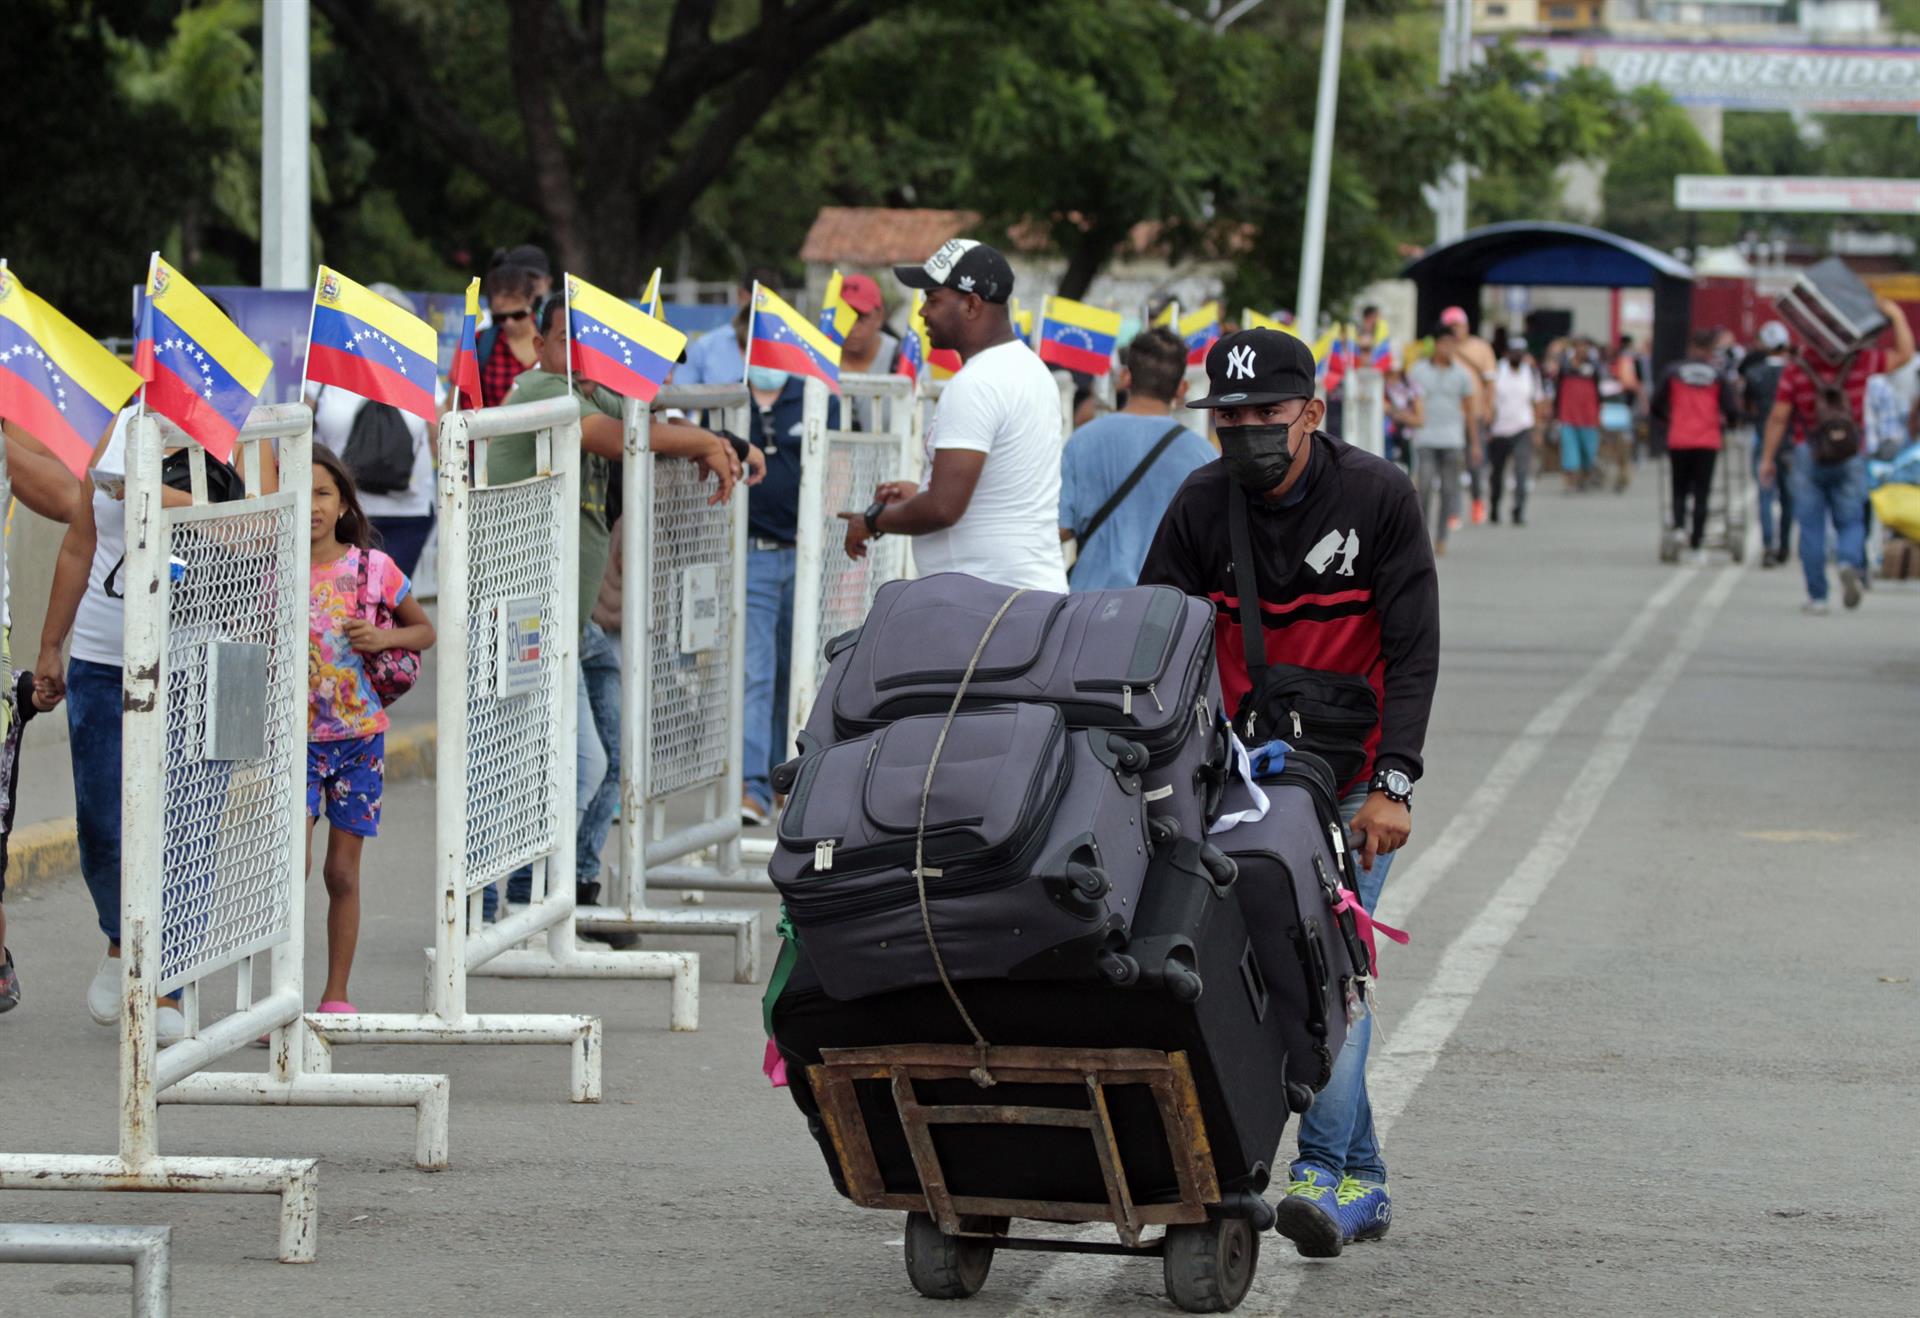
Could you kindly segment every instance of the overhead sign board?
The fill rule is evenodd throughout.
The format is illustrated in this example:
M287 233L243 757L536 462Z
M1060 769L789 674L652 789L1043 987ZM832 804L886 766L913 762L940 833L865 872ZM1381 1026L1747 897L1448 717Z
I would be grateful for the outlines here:
M1514 42L1519 49L1543 55L1549 71L1562 72L1587 66L1606 74L1621 90L1650 85L1661 87L1682 104L1750 110L1793 110L1839 113L1920 114L1920 47L1791 46L1706 42L1694 43L1539 37L1521 37Z
M1680 175L1675 178L1675 208L1691 211L1802 212L1920 215L1920 180L1854 178Z

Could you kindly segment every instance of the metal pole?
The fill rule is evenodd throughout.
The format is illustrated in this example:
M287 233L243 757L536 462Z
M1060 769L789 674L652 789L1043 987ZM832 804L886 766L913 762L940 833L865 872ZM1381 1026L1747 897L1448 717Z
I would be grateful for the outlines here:
M1318 325L1333 135L1336 115L1345 0L1328 0L1313 138L1307 206L1296 308L1297 322L1311 339Z
M307 285L312 275L310 251L309 0L274 0L264 6L261 202L262 288L297 288Z

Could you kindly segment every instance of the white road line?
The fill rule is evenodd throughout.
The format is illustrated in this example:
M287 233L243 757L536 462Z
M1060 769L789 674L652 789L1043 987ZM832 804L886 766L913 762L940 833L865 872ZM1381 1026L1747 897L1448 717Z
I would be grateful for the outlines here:
M1368 1086L1377 1134L1382 1142L1437 1061L1508 942L1576 848L1653 715L1701 643L1740 577L1738 568L1722 570L1657 668L1614 710L1594 748L1531 849L1467 927L1445 951L1426 990L1382 1041L1368 1065ZM1407 910L1437 882L1492 819L1501 803L1577 706L1622 663L1656 617L1696 575L1684 568L1645 604L1614 647L1536 716L1494 767L1504 784L1495 795L1478 788L1466 807L1481 811L1470 832L1447 829L1433 850L1453 839L1441 866L1423 878ZM1111 1299L1099 1294L1114 1283L1110 1262L1067 1256L1032 1281L1026 1302L1011 1312L1012 1318L1057 1317L1067 1311L1046 1292L1066 1289L1100 1305ZM1274 1247L1270 1237L1262 1276L1240 1312L1251 1314L1280 1314L1305 1277L1304 1263ZM1112 1229L1101 1226L1076 1232L1091 1239Z
M1741 576L1737 567L1722 570L1686 623L1672 650L1610 717L1599 742L1560 801L1539 838L1473 920L1446 950L1421 997L1397 1024L1368 1066L1368 1089L1377 1129L1384 1136L1434 1066L1507 944L1576 849L1652 717L1699 646Z
M1382 894L1378 913L1387 923L1403 926L1426 894L1445 878L1498 814L1573 714L1627 660L1661 613L1694 579L1698 569L1682 568L1646 601L1610 648L1536 713L1519 735L1504 750L1461 807L1449 819L1438 837L1421 851L1410 865L1393 870Z

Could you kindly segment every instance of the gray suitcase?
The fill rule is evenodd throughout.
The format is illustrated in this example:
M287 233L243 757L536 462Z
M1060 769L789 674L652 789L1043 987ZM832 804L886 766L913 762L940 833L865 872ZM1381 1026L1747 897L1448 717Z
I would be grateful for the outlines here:
M1111 729L1144 747L1150 759L1144 778L1150 813L1177 824L1181 835L1201 839L1218 808L1229 753L1214 653L1214 608L1171 587L1157 586L1073 594L1027 591L1014 600L994 627L966 690L964 708L976 708L1006 702L1041 702L1059 707L1071 729ZM946 711L986 629L1012 592L1007 587L950 572L881 586L864 626L828 643L829 663L806 726L808 748L863 734L904 716Z
M1849 353L1871 344L1890 324L1870 289L1839 257L1830 257L1806 269L1787 293L1775 301L1778 312L1800 336L1830 362L1837 362Z
M1112 732L1070 730L1057 707L1031 703L963 712L947 731L927 803L924 853L929 918L948 976L954 980L1095 976L1100 955L1123 943L1138 903L1150 851L1139 771L1147 759L1141 747ZM913 875L916 829L927 770L945 714L905 718L875 733L826 747L780 767L775 779L789 788L768 870L829 997L849 999L938 982Z

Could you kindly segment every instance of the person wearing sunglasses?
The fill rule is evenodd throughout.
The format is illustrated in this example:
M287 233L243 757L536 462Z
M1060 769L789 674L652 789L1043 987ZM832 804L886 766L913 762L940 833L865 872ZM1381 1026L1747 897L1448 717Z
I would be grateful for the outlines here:
M504 401L519 376L538 364L537 332L533 314L538 295L535 270L507 263L488 270L481 289L488 305L492 324L477 337L476 350L481 367L482 406L495 407Z

